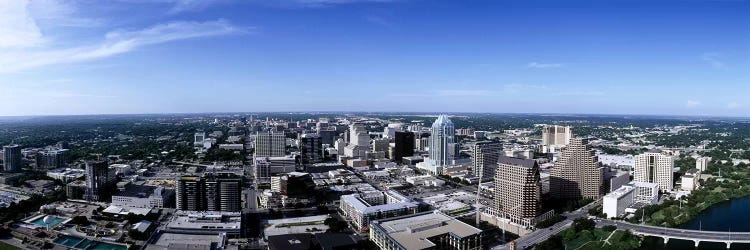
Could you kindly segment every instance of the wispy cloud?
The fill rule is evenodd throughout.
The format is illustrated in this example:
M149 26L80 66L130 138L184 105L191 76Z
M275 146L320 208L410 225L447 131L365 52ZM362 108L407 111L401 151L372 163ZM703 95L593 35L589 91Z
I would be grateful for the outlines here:
M489 90L485 90L463 89L450 89L448 90L439 90L435 91L435 95L440 96L488 96L493 95L498 93Z
M353 4L370 3L389 3L393 2L406 1L404 0L248 0L248 1L267 6L280 7L304 8L315 7L329 7L337 5Z
M565 91L563 92L557 92L553 93L554 95L561 96L601 96L605 95L605 93L601 91Z
M62 64L89 61L125 53L145 46L194 38L215 36L246 32L249 30L237 27L225 20L214 20L216 21L199 22L179 21L155 25L146 29L130 31L126 30L113 31L106 34L104 40L97 44L58 49L16 49L0 50L0 72L10 72L24 70L47 65Z
M552 68L561 68L565 66L564 64L558 63L546 63L532 62L526 65L527 68L537 68L541 69Z
M685 105L688 108L693 108L701 105L702 103L699 101L692 100L688 100Z
M150 4L166 4L170 6L167 12L169 14L176 14L184 12L203 10L204 9L211 6L223 3L227 3L235 1L238 2L242 2L235 0L118 0L116 1L127 3Z
M728 103L726 107L729 109L736 109L741 107L741 105L737 102L732 102Z
M701 60L702 60L710 65L714 68L717 69L721 69L725 68L725 64L721 59L722 55L716 52L708 52L710 53L705 53L701 55Z

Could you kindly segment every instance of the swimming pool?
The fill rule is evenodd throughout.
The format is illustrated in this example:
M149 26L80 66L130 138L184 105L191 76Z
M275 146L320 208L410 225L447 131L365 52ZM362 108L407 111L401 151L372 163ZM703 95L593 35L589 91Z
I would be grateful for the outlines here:
M54 241L57 244L63 245L75 249L98 250L127 250L127 246L122 245L84 239L73 236L63 235L59 237Z
M50 224L48 225L51 227L53 227L57 225L66 220L66 218L63 218L54 216L50 216L50 217L52 220ZM31 224L42 226L42 227L46 227L47 226L44 222L44 216L42 216L29 222Z

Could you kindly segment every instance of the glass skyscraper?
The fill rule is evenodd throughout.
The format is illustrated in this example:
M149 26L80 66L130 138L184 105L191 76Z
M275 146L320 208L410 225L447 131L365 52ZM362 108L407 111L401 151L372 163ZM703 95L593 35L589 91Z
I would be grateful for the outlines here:
M429 148L429 155L431 166L444 166L452 164L455 156L455 130L454 125L447 115L440 115L431 127L431 132Z

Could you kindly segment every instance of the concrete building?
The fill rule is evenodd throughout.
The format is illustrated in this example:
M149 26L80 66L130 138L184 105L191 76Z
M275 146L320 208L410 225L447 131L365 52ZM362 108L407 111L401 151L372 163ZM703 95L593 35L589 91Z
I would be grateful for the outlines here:
M577 200L585 198L597 199L601 197L602 193L603 175L603 169L600 165L594 151L590 146L587 139L581 138L573 138L567 146L561 150L559 159L551 170L550 183L550 191L553 197L560 199L564 199Z
M371 141L371 151L374 152L388 152L389 148L389 140L385 138L380 138L372 140Z
M150 209L159 208L164 208L166 204L168 206L173 199L173 190L166 189L161 187L142 185L128 185L125 189L118 192L113 195L111 204L112 206L132 208L146 208Z
M665 192L671 191L673 188L673 180L674 156L667 155L658 150L654 150L639 155L635 157L634 168L634 181L642 182L657 183L660 189Z
M626 208L627 208L633 204L635 199L635 187L631 186L622 186L616 190L611 192L603 197L603 212L607 218L615 218L620 216L624 213Z
M549 153L556 152L567 145L572 137L572 128L568 126L550 125L545 125L542 129L542 144L544 148L543 152Z
M659 189L658 184L654 183L640 182L634 181L627 184L627 186L631 186L635 188L635 196L634 198L635 202L649 204L655 204L658 202L659 194Z
M3 162L4 166L3 170L7 172L19 171L22 167L23 161L22 159L21 146L16 144L11 145L3 146Z
M346 195L342 195L340 199L340 207L343 217L358 231L363 232L368 230L370 221L380 219L387 218L416 213L418 210L418 203L394 191L381 192L377 191L373 192Z
M300 155L300 159L301 163L307 165L312 164L319 163L323 161L323 152L322 137L318 134L301 134L299 143Z
M411 132L407 132L397 131L394 135L394 141L393 160L396 162L401 163L404 156L405 157L414 156L415 142L415 135Z
M50 149L45 149L37 153L35 160L36 160L36 167L39 169L49 169L62 168L66 167L67 156L69 149L48 148Z
M286 138L284 132L257 132L255 140L255 157L282 157L286 155Z
M701 178L701 173L702 172L697 169L689 169L681 178L681 189L687 191L692 191L698 188L700 184L699 185L699 181Z
M291 156L286 156L282 157L256 157L254 161L254 169L255 181L258 183L270 183L270 177L274 175L285 173L294 172L296 169L296 160Z
M239 237L242 228L241 225L242 215L238 212L206 212L184 211L178 211L166 225L163 231L167 233L191 234L204 235L216 235L225 234L230 237ZM195 249L195 245L191 246L187 246L183 249Z
M206 136L205 132L198 132L194 134L194 145L199 146L203 146L204 142L205 138L206 140Z
M700 172L704 172L707 170L709 163L711 159L710 157L700 157L696 159L696 167Z
M86 175L86 171L82 169L62 168L58 169L56 169L48 171L47 171L46 175L51 178L63 181L63 182L67 183L85 176Z
M482 230L471 226L459 220L446 215L437 211L428 212L372 221L370 225L370 240L374 242L380 249L387 250L405 250L438 249L475 250L483 249L482 237Z
M534 223L534 218L541 214L541 188L539 168L537 163L533 160L522 159L500 156L497 160L497 171L494 179L494 195L493 208L497 211L500 216L507 218L514 223L526 226L532 226Z
M429 147L429 164L439 167L453 164L456 150L455 147L455 130L453 122L449 119L447 115L440 115L432 125Z
M497 165L498 160L503 154L503 147L501 142L477 142L473 147L473 154L472 158L473 166L473 174L476 176L482 176L482 180L492 180L495 176Z

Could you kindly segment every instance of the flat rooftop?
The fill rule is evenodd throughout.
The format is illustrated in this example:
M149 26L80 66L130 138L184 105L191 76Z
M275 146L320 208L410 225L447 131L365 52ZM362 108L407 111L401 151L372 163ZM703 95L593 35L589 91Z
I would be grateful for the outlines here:
M372 224L377 224L394 240L407 249L423 249L436 246L437 245L427 239L431 237L451 233L461 238L481 233L481 230L473 227L449 216L436 212L425 213L407 216L398 217L372 222Z

